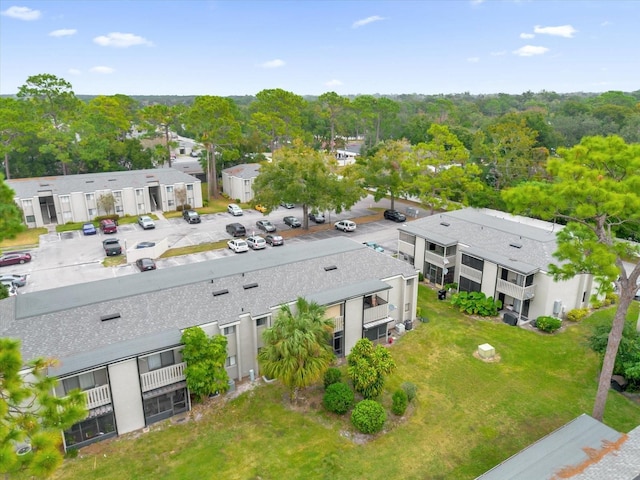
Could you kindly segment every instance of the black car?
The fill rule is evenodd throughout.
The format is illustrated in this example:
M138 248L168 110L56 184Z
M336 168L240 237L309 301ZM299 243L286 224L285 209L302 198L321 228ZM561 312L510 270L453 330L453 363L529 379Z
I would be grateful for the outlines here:
M277 231L276 230L275 224L274 226L271 221L264 219L263 220L259 220L256 222L256 226L261 230L268 233Z
M149 258L141 258L136 261L136 264L140 271L147 271L154 270L156 269L156 265L153 259Z
M387 219L397 222L405 222L407 217L403 214L397 211L398 210L387 209L384 213L384 218Z
M323 213L315 212L311 212L308 214L308 218L312 221L318 224L322 224L325 223L325 218Z
M201 223L201 219L199 213L193 210L185 210L182 215L185 220L190 224L199 223Z
M296 228L301 227L301 222L294 216L287 216L283 218L284 223L292 228Z
M244 226L242 224L238 223L231 223L226 226L226 229L227 233L233 237L241 237L246 235L246 230Z

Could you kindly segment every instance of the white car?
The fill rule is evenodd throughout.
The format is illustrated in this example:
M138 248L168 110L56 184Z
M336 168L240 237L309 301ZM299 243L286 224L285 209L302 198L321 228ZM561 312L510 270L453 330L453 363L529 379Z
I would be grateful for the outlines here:
M236 253L247 252L249 249L248 245L246 241L242 239L233 239L227 242L228 246L228 248L232 250Z
M341 230L345 232L351 232L356 230L356 226L355 222L348 220L343 220L336 222L334 225L336 229Z
M266 241L263 237L256 235L247 238L246 241L249 247L254 250L263 249L265 249L267 245Z
M138 217L137 223L145 230L149 229L153 229L155 228L155 224L153 220L150 216L145 215L143 216Z
M230 213L234 216L239 216L243 215L243 210L236 204L229 204L227 208L228 212Z

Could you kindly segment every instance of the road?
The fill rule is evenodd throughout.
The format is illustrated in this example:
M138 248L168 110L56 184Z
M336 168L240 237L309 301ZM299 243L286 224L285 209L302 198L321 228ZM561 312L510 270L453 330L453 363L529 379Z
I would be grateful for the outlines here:
M119 239L124 249L133 248L138 242L167 239L169 248L174 248L230 239L224 228L228 223L239 222L246 226L248 234L261 232L254 228L256 220L268 217L280 231L289 230L282 220L284 216L293 215L302 220L302 208L286 209L281 207L266 216L254 210L245 210L242 216L234 217L225 212L201 216L203 223L192 225L186 223L182 218L160 219L156 221L156 229L144 230L137 224L120 225L118 234L84 236L78 231L41 235L39 248L31 250L32 261L28 264L3 267L0 272L4 274L14 273L28 274L27 285L19 289L19 293L24 293L139 273L134 263L112 267L103 267L104 253L101 240L114 236ZM285 246L298 243L307 243L337 235L346 235L360 242L373 241L385 248L385 254L394 254L397 249L397 224L386 220L358 225L356 232L346 233L331 229L285 239ZM165 268L218 258L236 254L226 248L188 255L157 260L157 268ZM389 201L385 199L375 203L371 196L355 204L351 210L337 214L333 212L326 214L327 222L332 223L342 219L356 219L371 214L370 207L389 208ZM262 252L248 251L245 255L258 255ZM399 204L397 209L404 210ZM421 216L426 213L421 209Z

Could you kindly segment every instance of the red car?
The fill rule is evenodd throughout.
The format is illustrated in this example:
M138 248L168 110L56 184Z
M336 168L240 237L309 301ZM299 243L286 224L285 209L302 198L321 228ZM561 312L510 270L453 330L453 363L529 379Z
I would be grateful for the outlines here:
M109 219L105 219L100 222L100 228L103 233L108 234L113 233L117 233L117 225L114 221Z
M11 253L7 253L0 256L0 266L4 266L16 264L23 264L31 261L31 256L29 253L17 252L13 252Z

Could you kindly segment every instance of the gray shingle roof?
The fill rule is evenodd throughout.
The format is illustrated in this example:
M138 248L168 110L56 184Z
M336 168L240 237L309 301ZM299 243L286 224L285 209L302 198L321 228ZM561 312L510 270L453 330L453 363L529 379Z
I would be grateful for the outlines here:
M625 440L622 434L587 415L583 414L529 446L492 469L479 476L476 480L547 480L556 479L560 473L583 471L583 473L560 477L583 480L633 480L636 475L640 474L640 444L636 430ZM591 456L590 453L605 451L607 447L618 442L619 448L613 449L600 460ZM601 471L601 475L589 473L592 469ZM602 468L596 468L601 464Z
M109 172L73 175L12 179L6 181L19 198L30 198L37 196L40 192L49 191L57 195L64 195L76 192L84 192L89 193L101 190L120 190L124 188L143 188L150 182L157 182L162 185L173 185L177 183L192 183L200 181L192 176L171 168L154 169Z
M376 280L402 275L406 277L416 276L416 270L408 264L378 253L359 243L344 237L335 238L267 250L83 284L23 294L15 302L15 318L5 318L0 335L21 339L23 359L27 360L42 356L62 359L83 354L89 359L92 351L98 357L104 349L124 355L126 342L139 338L215 322L221 325L237 321L241 312L250 313L254 316L269 313L271 308L294 300L298 296L318 295L327 299L337 298L336 288L355 294L353 287L359 283L368 294L372 285L367 280ZM102 322L100 316L118 313L121 317ZM259 287L248 289L242 286L257 282ZM213 292L228 290L224 295L214 296ZM329 265L338 266L335 270L324 270Z
M259 173L260 164L254 163L248 164L242 164L227 168L222 172L230 176L245 179L251 179L257 177Z
M524 274L529 274L539 270L547 270L550 263L559 263L552 255L557 248L556 233L562 227L545 222L538 222L536 226L487 214L480 210L469 208L427 217L402 225L399 230L425 238L445 246L460 244L460 250L475 256L489 260ZM512 246L518 244L519 248Z

